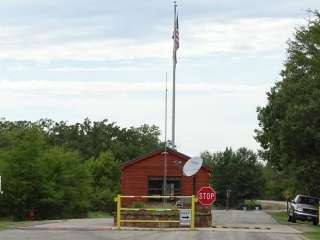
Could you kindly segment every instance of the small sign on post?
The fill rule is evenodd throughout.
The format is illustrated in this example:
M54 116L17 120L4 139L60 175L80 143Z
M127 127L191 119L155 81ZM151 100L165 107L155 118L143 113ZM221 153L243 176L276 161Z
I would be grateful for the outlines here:
M180 226L190 226L191 224L191 209L179 209L180 215Z
M203 187L199 190L197 194L197 198L199 202L201 205L210 206L216 201L216 192L209 186L205 187Z

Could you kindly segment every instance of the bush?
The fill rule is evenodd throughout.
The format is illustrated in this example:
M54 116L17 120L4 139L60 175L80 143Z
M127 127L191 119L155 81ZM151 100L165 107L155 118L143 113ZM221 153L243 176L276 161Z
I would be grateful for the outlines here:
M245 202L239 205L239 209L243 210L245 208L248 210L254 210L258 208L260 211L261 209L261 205L256 202L258 201L252 200L245 199L247 200L243 201Z
M93 188L95 189L91 197L91 210L96 211L103 211L108 213L112 213L116 208L116 202L114 201L115 193L111 192L110 189L107 189L99 188L96 186Z
M145 208L145 204L142 202L135 202L132 204L132 208L141 208L139 209L144 208Z

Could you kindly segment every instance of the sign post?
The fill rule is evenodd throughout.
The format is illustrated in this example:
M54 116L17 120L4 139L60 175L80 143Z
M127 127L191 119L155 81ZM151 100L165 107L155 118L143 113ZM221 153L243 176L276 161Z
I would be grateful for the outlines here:
M195 222L196 212L195 214L196 209L195 208L196 198L193 194L192 196L192 201L191 206L192 212L191 227L192 230L195 230Z
M0 194L3 194L2 187L2 177L0 175Z

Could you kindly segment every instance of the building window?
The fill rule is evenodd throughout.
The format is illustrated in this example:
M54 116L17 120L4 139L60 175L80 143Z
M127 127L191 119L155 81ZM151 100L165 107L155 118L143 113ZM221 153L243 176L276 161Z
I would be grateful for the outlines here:
M148 180L148 194L151 195L163 195L163 186L164 182L163 177L149 177ZM167 177L166 192L165 196L166 195L181 195L181 178L179 177Z

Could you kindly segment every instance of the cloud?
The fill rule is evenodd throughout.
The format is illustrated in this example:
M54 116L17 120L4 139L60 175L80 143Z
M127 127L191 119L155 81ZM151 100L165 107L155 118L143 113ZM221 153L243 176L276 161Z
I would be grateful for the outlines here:
M171 72L172 40L172 1L161 1L155 0L140 2L126 0L117 2L94 0L57 0L53 1L33 0L3 0L0 4L0 67L2 75L0 82L0 106L2 115L12 120L50 118L57 120L79 121L86 117L97 120L107 118L124 126L138 126L144 123L155 124L164 129L164 83L156 81L163 78L164 72ZM180 150L187 153L198 154L200 150L220 150L227 146L237 147L246 146L256 149L257 145L252 138L253 130L257 126L256 113L256 106L265 104L267 91L277 78L285 52L287 38L291 38L296 26L304 24L305 8L313 8L320 4L315 0L296 1L288 0L279 1L273 0L267 2L247 0L237 2L230 0L183 0L179 5L180 41L177 92L176 139Z
M134 71L138 71L142 69L136 66L121 66L123 67L116 66L112 67L106 66L101 66L99 67L63 67L51 68L47 69L50 71L61 72L96 72L115 71L120 71L118 72L125 71L129 71L127 72ZM19 68L16 69L19 70Z
M50 31L50 29L45 30L33 28L29 26L19 26L3 27L0 36L1 41L0 48L0 59L13 60L26 60L41 61L64 60L111 60L109 61L148 59L167 59L171 58L172 44L170 37L171 31L167 26L156 27L152 32L136 38L125 36L120 37L104 36L99 35L99 29L84 25L82 33L79 29L74 29L73 25L66 25L61 30L57 29ZM221 20L207 18L203 19L181 20L180 35L181 42L179 51L179 55L184 58L208 56L220 53L247 54L267 53L276 52L284 48L286 40L292 35L295 26L304 22L300 19L292 18L247 18L231 20ZM155 29L158 33L154 34Z
M186 40L181 44L182 46L182 54L186 56L200 56L221 53L246 54L275 52L284 49L287 39L292 36L295 27L303 23L303 19L291 18L244 18L227 21L224 21L212 19L204 19L194 22L187 22L185 32L181 33L181 38Z
M107 82L89 81L85 82L77 81L0 81L0 107L2 111L1 116L11 120L18 119L36 120L42 118L50 118L58 120L80 121L86 117L96 120L107 118L118 123L122 126L138 126L144 123L155 124L164 129L164 86L163 82L148 83L144 82L119 82L115 81ZM265 92L269 86L259 85L254 86L242 84L214 84L197 82L199 83L181 83L177 85L176 126L177 143L180 150L188 154L196 155L201 150L209 150L222 149L226 146L240 147L238 146L258 147L252 138L253 130L256 125L256 106L265 102ZM170 126L171 113L169 109L169 130ZM169 104L172 96L169 92Z
M69 97L83 95L87 97L97 96L105 94L124 94L158 93L163 93L165 87L163 82L127 82L97 81L52 81L44 80L12 81L2 80L0 83L0 94L2 99L6 96L21 96L30 95L35 96L39 95L54 96L67 96ZM267 88L267 86L262 85L258 86L248 85L222 84L200 83L177 83L177 91L181 94L201 94L205 93L210 94L210 93L227 94L246 94L252 92L258 92Z

